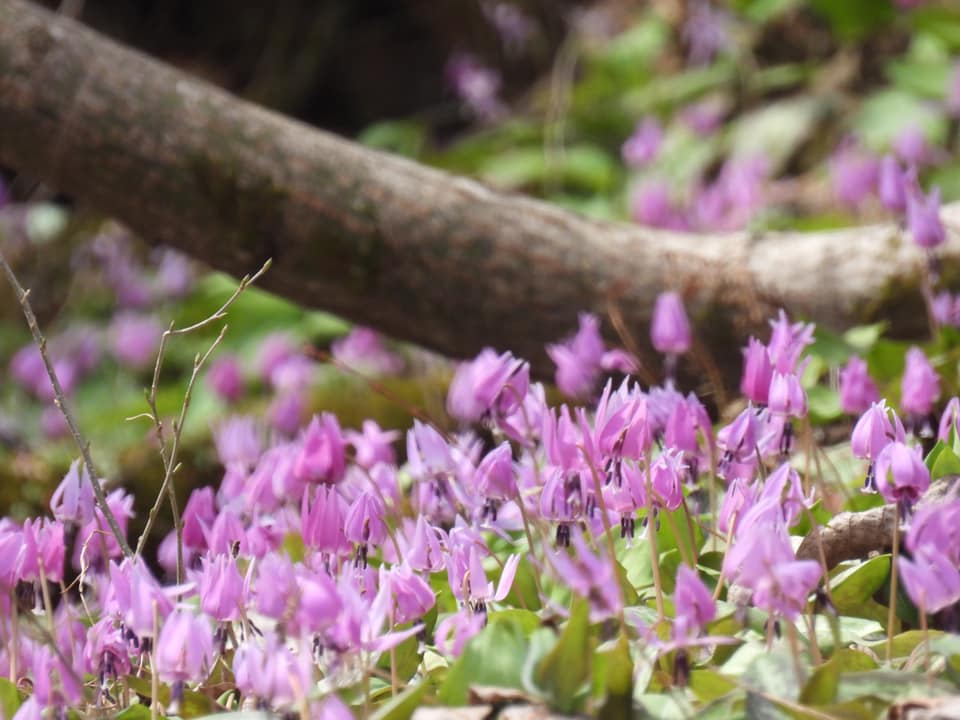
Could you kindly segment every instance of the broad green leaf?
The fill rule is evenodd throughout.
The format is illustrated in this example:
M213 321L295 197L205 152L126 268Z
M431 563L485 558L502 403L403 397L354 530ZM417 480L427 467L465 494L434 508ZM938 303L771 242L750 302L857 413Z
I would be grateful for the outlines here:
M569 618L556 645L541 661L534 673L534 679L538 688L546 693L552 706L561 713L572 714L578 711L582 695L581 690L590 677L590 668L592 656L591 640L589 630L589 606L586 600L577 597L572 604Z
M408 687L382 705L372 716L373 720L408 720L418 708L423 704L423 700L430 686L427 682L421 681Z
M778 698L791 702L795 702L800 692L795 661L787 652L781 650L762 654L753 661L743 675L743 681L749 688L762 691L764 696L748 691L746 703L746 713L748 717L763 720L778 720L789 717L782 708L767 698Z
M305 546L302 533L298 532L293 532L285 535L282 544L282 549L293 563L302 562L305 556Z
M593 671L595 688L598 688L603 699L598 715L601 720L627 720L632 717L633 679L633 662L631 657L629 641L625 635L621 634L613 647L596 653Z
M208 697L195 691L185 690L180 708L180 716L184 718L198 718L213 714L216 709L215 703ZM155 700L152 696L152 685L150 676L131 676L127 676L127 683L136 693ZM159 687L159 694L158 698L161 704L166 707L170 704L170 688L162 682Z
M419 639L415 635L408 638L395 647L392 651L383 653L378 660L378 667L389 674L392 665L399 680L406 682L415 674L420 664ZM410 626L404 625L402 629Z
M540 610L541 604L534 575L535 571L527 554L523 554L519 562L514 580L506 599L505 597L504 604L529 611Z
M852 348L859 353L867 352L881 337L888 324L884 321L867 325L856 326L846 331L843 335L844 341Z
M873 95L865 100L853 120L853 126L861 140L869 147L879 149L889 146L903 130L911 126L916 126L932 136L940 136L944 132L943 121L924 99L898 89L885 89Z
M358 141L370 147L387 151L411 157L418 157L424 145L426 137L425 128L419 123L407 121L386 121L369 126L358 136Z
M912 697L931 697L951 695L956 691L952 686L937 679L929 682L924 673L916 672L881 670L873 670L866 672L846 672L840 677L837 689L837 702L844 703L867 696L871 696L885 700L889 703L901 699Z
M711 702L723 696L736 689L737 685L733 680L717 671L706 668L701 669L693 669L690 674L689 689L703 702Z
M0 709L3 713L3 717L7 720L11 720L21 705L21 697L15 685L6 678L0 678Z
M855 650L842 648L837 650L829 660L818 668L807 682L800 696L800 703L807 705L824 705L836 702L837 690L841 674L854 671L869 671L877 668L877 664L868 654Z
M894 658L902 658L907 657L924 641L925 637L924 633L919 630L910 630L894 636L892 646L892 653ZM874 652L885 653L887 639L881 639L867 644ZM934 630L930 630L928 635L932 643L943 635L942 631Z
M931 479L934 480L950 475L960 474L960 458L948 444L940 439L925 459L925 463L930 471Z
M122 711L115 716L113 720L148 720L152 717L150 708L142 704L133 704ZM267 713L259 712L239 712L237 713L227 713L210 717L224 718L226 720L267 720L268 716Z
M892 22L897 15L891 0L844 0L840 3L833 0L810 0L811 7L829 23L833 31L840 39L848 41L858 40Z
M515 607L510 607L500 610L492 610L489 614L489 620L492 622L505 622L512 623L523 629L524 633L528 635L538 628L542 627L542 621L537 614L529 610Z
M492 618L486 628L468 642L463 652L450 668L439 692L439 703L450 706L461 706L467 702L469 688L471 684L500 686L522 689L522 669L527 648L526 633L521 625L509 620L497 621Z
M831 596L836 607L841 615L855 614L861 604L871 599L878 589L882 587L890 571L891 557L888 553L873 558L843 572L831 579L830 584Z
M807 401L811 419L816 424L824 424L843 417L843 413L838 392L823 385L816 385L807 390Z
M223 713L217 713L196 718L197 720L270 720L274 717L269 713L264 711L248 710ZM135 705L127 709L142 708L135 714L129 716L129 720L142 720L151 717L150 709L143 705ZM120 720L126 716L124 712L116 716L115 720Z

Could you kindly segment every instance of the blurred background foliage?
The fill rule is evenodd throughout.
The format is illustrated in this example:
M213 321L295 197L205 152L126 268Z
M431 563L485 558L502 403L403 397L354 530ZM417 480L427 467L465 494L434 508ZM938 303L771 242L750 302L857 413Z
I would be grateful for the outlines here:
M482 180L497 188L535 195L599 218L637 220L637 193L654 183L666 188L667 202L687 209L679 221L696 230L699 197L718 184L730 163L762 159L762 194L728 229L827 228L890 218L877 201L838 202L835 186L839 151L851 144L870 155L888 152L906 132L918 133L935 156L920 169L923 185L939 185L946 201L960 198L957 116L950 111L949 95L960 55L960 3L944 0L916 3L879 0L733 0L570 1L290 0L239 7L224 0L87 0L79 19L119 39L270 107L376 147ZM236 280L181 262L184 287L162 289L165 258L82 206L7 169L10 203L0 211L0 232L50 338L83 336L97 346L93 365L76 384L69 397L103 474L135 493L140 523L163 473L148 421L125 419L144 412L153 363L137 369L116 359L117 316L131 309L160 327L189 325L213 313L236 286ZM222 473L211 438L212 429L234 412L266 417L278 391L256 365L269 336L281 333L293 348L326 350L350 328L335 317L302 309L254 288L244 293L228 315L229 331L216 356L235 356L248 391L229 403L201 377L189 412L178 488L183 498L193 486L218 482ZM303 412L332 410L348 428L371 416L387 428L404 428L416 411L443 423L444 384L451 370L446 362L414 348L387 347L405 359L403 372L356 372L316 361ZM0 515L23 516L46 501L77 451L49 415L50 407L10 374L0 386ZM837 335L819 329L805 378L815 423L844 424L835 391L836 369L851 353L863 354L884 390L896 389L907 344L881 337L882 325ZM194 357L212 343L221 325L217 323L199 333L173 339L166 354L158 397L162 417L177 413ZM4 288L0 356L5 368L30 338L12 296ZM653 121L663 132L654 157L642 163L625 162L624 144L642 121ZM931 349L948 382L943 395L956 390L958 333L949 328ZM132 304L125 283L151 291Z

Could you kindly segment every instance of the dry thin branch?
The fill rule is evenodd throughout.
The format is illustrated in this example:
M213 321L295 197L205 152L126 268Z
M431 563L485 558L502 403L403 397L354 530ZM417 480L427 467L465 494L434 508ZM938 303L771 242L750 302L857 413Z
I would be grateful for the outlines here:
M17 297L34 340L38 348L54 391L54 402L63 415L74 441L79 449L93 488L96 503L125 556L130 557L133 553L115 516L109 507L106 497L90 454L89 444L82 435L76 422L66 403L65 396L54 367L47 352L47 342L40 329L28 298L29 292L22 287L4 255L0 251L0 263L7 278Z
M172 324L163 334L158 351L151 386L146 396L151 411L134 417L148 417L153 421L164 471L164 476L159 493L149 512L146 524L137 544L136 553L141 554L165 496L169 499L177 540L177 571L178 583L183 581L183 564L182 523L176 500L173 477L178 467L177 459L179 452L182 431L192 396L192 391L200 371L223 338L228 327L224 325L216 339L204 353L195 357L193 368L185 392L179 415L173 426L173 436L168 456L164 428L157 406L160 374L168 339L176 335L185 335L201 329L218 320L225 318L230 307L248 287L257 281L269 270L271 263L269 258L256 273L244 277L232 294L217 311L206 318L190 326L178 329Z

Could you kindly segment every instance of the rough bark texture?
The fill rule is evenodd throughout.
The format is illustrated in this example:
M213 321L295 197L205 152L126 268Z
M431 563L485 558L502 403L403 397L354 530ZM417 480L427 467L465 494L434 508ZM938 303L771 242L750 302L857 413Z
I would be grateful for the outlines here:
M823 552L828 569L846 560L865 558L872 552L888 552L892 546L894 524L896 520L895 505L885 505L864 511L840 513L833 517L826 526L812 530L803 540L796 553L797 559L820 560L818 544L822 543ZM930 505L940 504L957 496L957 476L951 475L935 481L917 504L917 509Z
M485 345L512 350L545 369L543 345L570 332L579 309L604 313L615 298L627 329L644 339L654 296L668 286L688 287L690 308L706 345L718 352L721 364L739 361L736 340L759 328L769 310L779 304L822 323L845 324L887 315L904 329L924 321L913 278L921 256L888 225L831 233L702 236L661 232L587 219L542 202L497 193L478 183L368 149L269 112L110 41L85 27L22 0L0 0L0 161L48 183L121 220L149 241L175 246L222 270L243 275L271 256L275 265L263 284L278 293L453 356L469 356ZM960 255L960 243L954 239L945 252L950 259Z

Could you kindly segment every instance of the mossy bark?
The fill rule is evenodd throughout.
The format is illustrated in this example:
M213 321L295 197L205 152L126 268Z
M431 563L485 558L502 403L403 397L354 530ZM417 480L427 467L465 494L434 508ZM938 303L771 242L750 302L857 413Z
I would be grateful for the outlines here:
M0 0L0 161L44 181L121 220L147 240L179 248L217 268L239 275L255 270L268 256L275 262L263 284L280 294L453 356L469 356L488 344L529 357L540 372L550 369L542 347L572 330L581 309L605 314L613 299L634 336L645 340L653 299L665 287L683 287L703 338L721 366L739 365L738 345L749 332L763 332L766 313L779 306L832 326L870 320L904 304L922 257L890 227L872 227L834 233L687 235L594 221L541 202L497 193L478 183L371 150L265 110L117 44L80 25L22 0ZM921 312L898 316L898 331L918 331L925 321ZM960 255L960 243L950 243L947 258Z

